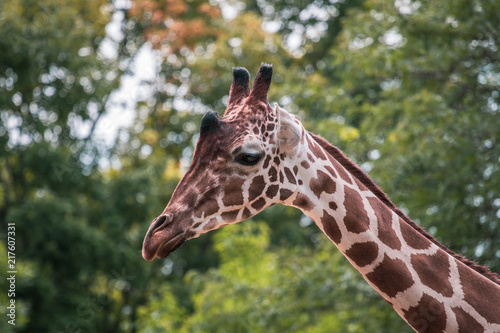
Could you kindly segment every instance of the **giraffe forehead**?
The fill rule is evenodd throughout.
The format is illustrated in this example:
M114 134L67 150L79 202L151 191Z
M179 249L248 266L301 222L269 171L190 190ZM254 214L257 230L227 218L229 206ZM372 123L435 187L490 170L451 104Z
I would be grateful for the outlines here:
M228 118L224 117L223 122L227 124L226 130L228 133L223 138L234 148L242 146L261 150L266 144L275 142L272 139L273 133L277 127L277 118L272 115L268 115L260 113L242 114L240 113L238 118L234 118L234 113Z
M270 106L267 100L263 101L255 101L253 100L251 101L247 98L242 104L229 106L223 119L229 121L234 121L242 123L252 124L256 121L272 121L276 118L274 109ZM228 110L232 111L228 114L227 112Z
M262 141L254 135L253 134L249 134L244 138L241 145L235 144L236 148L234 149L233 154L236 154L243 151L247 153L258 153L262 151L264 147L264 145Z

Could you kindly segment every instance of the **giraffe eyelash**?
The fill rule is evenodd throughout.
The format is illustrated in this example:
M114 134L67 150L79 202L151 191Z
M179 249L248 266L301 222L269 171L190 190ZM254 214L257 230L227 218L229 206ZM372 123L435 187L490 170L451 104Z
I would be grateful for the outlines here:
M247 153L244 152L237 154L234 159L235 162L241 165L248 166L253 166L257 164L262 160L263 154L261 153Z

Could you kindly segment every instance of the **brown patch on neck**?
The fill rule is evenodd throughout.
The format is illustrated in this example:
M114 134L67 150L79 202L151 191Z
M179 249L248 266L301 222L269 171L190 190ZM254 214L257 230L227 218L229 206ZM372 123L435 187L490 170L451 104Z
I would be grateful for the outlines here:
M358 267L363 267L374 262L378 255L378 244L374 242L366 242L362 243L356 243L351 246L345 253L346 256L355 263Z
M476 273L466 269L466 267L459 264L458 267L465 301L471 305L474 309L490 323L500 324L500 318L499 314L498 303L492 306L492 300L500 300L500 290L491 288L489 281L476 277Z
M298 193L292 204L296 207L297 207L303 210L309 211L314 208L314 203L305 195L301 193Z
M344 218L344 223L348 231L355 233L361 233L367 231L370 227L370 221L367 212L362 203L362 199L359 193L349 187L345 186L344 189L345 194L345 198L344 205L346 210L346 214Z
M478 332L482 332L484 331L484 327L475 319L469 314L462 309L457 307L452 309L455 314L459 328L459 329L458 333Z
M336 183L325 173L318 169L317 174L317 178L312 178L310 181L309 186L317 198L320 198L321 194L325 192L329 194L333 194L336 190Z
M320 146L336 160L351 174L379 198L386 206L392 210L416 231L432 242L459 261L463 263L468 267L476 271L490 280L499 285L500 285L500 276L496 273L492 272L488 267L481 266L472 261L467 259L461 255L455 253L440 243L423 229L408 217L392 203L385 193L376 185L370 177L340 151L340 150L329 143L324 139L312 133L308 132L308 133Z
M411 307L407 310L404 311L404 316L409 324L418 332L423 332L436 333L443 332L446 327L446 320L445 309L443 303L424 293L417 306Z
M452 297L454 292L453 287L449 281L450 275L450 271L449 256L442 251L438 250L434 255L420 254L415 254L411 255L411 262L412 266L418 275L423 284L446 297Z
M392 227L392 213L381 201L376 198L371 197L367 198L377 218L378 230L378 238L386 245L396 250L400 250L402 245L400 240L395 231Z
M251 183L249 190L248 189L249 195L249 201L253 200L262 194L266 185L264 177L260 175L254 178Z
M371 273L366 274L366 278L382 292L391 298L396 296L397 293L405 291L415 283L410 272L404 262L399 259L392 259L385 255L383 260Z
M341 232L338 226L337 222L334 217L329 214L326 210L323 210L323 215L320 220L323 227L323 229L326 235L336 244L340 243L342 236Z

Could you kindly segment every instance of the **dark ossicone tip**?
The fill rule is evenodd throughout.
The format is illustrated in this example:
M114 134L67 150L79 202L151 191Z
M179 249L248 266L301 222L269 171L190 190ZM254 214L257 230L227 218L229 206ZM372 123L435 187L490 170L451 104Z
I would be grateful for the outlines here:
M216 112L210 111L206 113L202 119L200 129L200 133L205 133L210 132L219 128L220 124L218 116Z
M259 100L267 102L267 95L271 82L273 70L272 65L264 63L262 63L260 67L256 77L254 81L253 88L252 92L250 94L250 98L254 100Z
M272 64L262 63L259 69L259 71L257 75L258 76L262 77L263 80L271 80L273 71L273 67Z
M233 81L230 90L228 103L228 107L225 114L226 115L237 105L241 103L250 93L250 75L246 68L240 67L234 67L233 70Z
M243 67L236 67L234 68L233 69L233 82L238 85L245 86L249 84L250 75L247 69Z

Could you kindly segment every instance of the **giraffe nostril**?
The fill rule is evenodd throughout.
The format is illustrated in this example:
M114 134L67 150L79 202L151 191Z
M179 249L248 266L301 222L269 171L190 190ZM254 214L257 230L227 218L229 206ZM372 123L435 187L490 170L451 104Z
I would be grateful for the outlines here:
M166 220L166 216L165 215L161 215L163 216L158 217L157 223L161 225Z
M156 218L156 219L152 228L152 230L157 231L165 227L171 223L172 221L173 220L171 215L169 214L167 215L162 215Z

